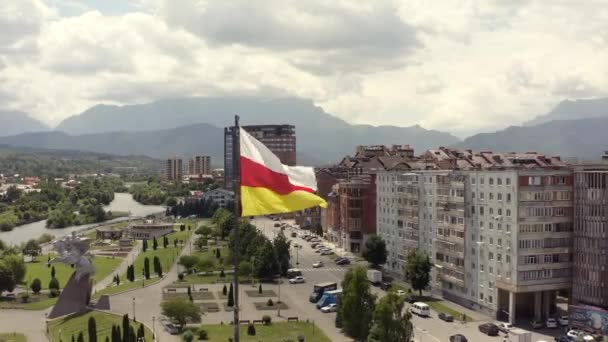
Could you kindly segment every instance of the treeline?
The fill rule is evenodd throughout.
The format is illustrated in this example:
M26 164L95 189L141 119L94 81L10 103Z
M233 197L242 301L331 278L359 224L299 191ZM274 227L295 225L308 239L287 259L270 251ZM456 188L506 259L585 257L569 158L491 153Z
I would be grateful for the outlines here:
M113 216L104 210L103 206L109 204L114 198L114 192L124 191L125 189L121 179L117 177L103 177L101 178L83 178L79 184L73 188L64 187L53 181L44 181L39 184L39 191L23 192L13 187L8 190L4 202L0 203L0 230L5 231L10 230L16 226L45 219L47 219L47 226L51 228L61 228L66 226L106 221Z
M176 197L186 197L190 195L190 191L209 191L218 188L219 184L212 180L208 180L202 183L162 182L158 179L153 177L150 177L147 182L134 184L129 188L129 192L131 193L134 200L143 204L156 205L160 205L164 204L172 207L178 203Z
M213 215L219 207L217 203L210 199L206 199L202 198L197 200L187 201L182 201L171 207L167 208L166 214L169 215L185 217L189 216L194 215L201 218L209 218L213 216ZM234 207L234 202L230 200L227 204L225 209L232 212Z
M51 178L64 177L69 174L96 173L118 173L124 178L139 178L153 176L157 176L162 166L162 161L143 156L119 156L79 151L49 150L15 147L0 146L0 173L10 175L15 174L39 177L45 179Z

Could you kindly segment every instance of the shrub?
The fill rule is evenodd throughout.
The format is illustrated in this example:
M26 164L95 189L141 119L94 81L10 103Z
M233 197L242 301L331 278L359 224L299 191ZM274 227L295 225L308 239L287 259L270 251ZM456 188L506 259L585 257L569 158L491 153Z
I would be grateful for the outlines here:
M265 325L270 325L271 323L271 317L269 315L265 315L262 317L262 321L263 321Z
M222 293L225 297L227 294L227 288L225 284L223 286Z
M49 292L49 296L52 298L58 297L60 293L61 292L57 289L51 289Z
M255 336L256 334L256 330L254 325L250 323L248 326L247 333L250 336Z
M192 342L194 339L194 335L191 330L187 330L182 336L183 341L186 342Z
M50 280L48 288L51 289L59 290L60 286L59 282L56 277L55 279L54 277Z
M41 283L40 279L36 278L32 281L32 282L30 287L33 293L38 294L41 290Z
M184 277L184 273L179 273L178 276L179 281L183 281Z
M198 332L198 339L201 340L208 340L208 332L204 329L200 329Z
M28 302L30 297L29 294L25 293L21 293L20 296L23 303L27 303Z
M258 289L258 293L261 294L263 293L262 286L262 285L260 282Z
M225 274L223 268L220 273L220 278L225 278Z
M273 299L268 299L267 304L267 306L273 306L274 304L275 303L271 300Z

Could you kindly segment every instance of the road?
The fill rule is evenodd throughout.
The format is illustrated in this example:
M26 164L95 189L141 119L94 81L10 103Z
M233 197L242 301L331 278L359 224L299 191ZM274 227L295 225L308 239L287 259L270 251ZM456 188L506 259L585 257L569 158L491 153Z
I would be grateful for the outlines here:
M333 341L351 341L334 327L335 313L322 314L308 299L314 284L323 282L334 281L340 284L346 271L357 263L347 266L338 266L329 258L315 253L309 243L299 237L291 238L289 228L284 232L292 242L302 246L297 255L294 248L292 248L292 262L295 267L301 269L306 280L306 284L286 284L281 287L282 298L291 308L287 314L298 314L314 320ZM479 332L478 327L481 323L495 321L482 315L476 315L485 318L465 324L458 322L449 323L438 319L437 314L433 311L430 318L413 317L412 321L415 328L415 342L438 342L449 341L449 336L460 333L464 335L471 341L479 342L492 341L501 342L505 339L504 335L493 337L488 336ZM273 239L280 229L273 226L276 222L266 218L256 218L251 222L269 238ZM553 341L553 337L545 331L533 331L532 342ZM320 259L326 264L324 268L312 268L312 264ZM372 292L380 297L385 295L385 292L376 287L372 287ZM366 262L359 262L358 264L366 266ZM299 265L295 265L296 258L299 260Z

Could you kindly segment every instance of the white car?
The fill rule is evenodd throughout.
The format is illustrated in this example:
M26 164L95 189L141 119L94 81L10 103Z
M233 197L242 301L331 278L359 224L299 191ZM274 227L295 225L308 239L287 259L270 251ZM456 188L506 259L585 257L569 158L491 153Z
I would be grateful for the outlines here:
M558 327L558 323L556 319L554 318L548 318L545 323L546 327L549 328L556 328Z
M289 279L289 283L292 284L305 283L305 278L302 276L296 276L296 277Z
M495 324L497 325L499 330L504 333L508 333L513 327L513 325L512 324L500 322Z
M323 255L329 255L333 254L333 251L330 249L325 249L321 251L320 254Z
M406 295L406 292L402 290L397 290L395 293L396 295L401 297Z
M333 304L329 304L329 305L322 308L321 309L322 312L325 313L336 312L337 310L337 304L335 303L331 303Z
M569 322L569 317L566 315L558 317L558 321L560 325L564 326L568 326Z
M313 263L312 267L315 268L319 268L324 266L323 262L321 261L317 261L319 262Z

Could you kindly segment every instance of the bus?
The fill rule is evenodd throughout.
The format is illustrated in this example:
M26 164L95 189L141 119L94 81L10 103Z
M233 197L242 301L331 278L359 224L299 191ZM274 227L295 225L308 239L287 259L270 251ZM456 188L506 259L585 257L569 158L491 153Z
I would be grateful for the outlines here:
M287 278L290 279L294 278L297 276L302 276L302 273L300 269L292 268L287 270Z
M317 303L316 305L317 309L320 309L331 304L333 304L337 303L337 299L338 295L342 293L342 290L340 289L341 290L325 291L321 298Z
M325 291L332 291L337 290L337 283L335 282L325 282L327 283L322 283L314 285L313 290L308 300L312 303L317 303L322 296Z

